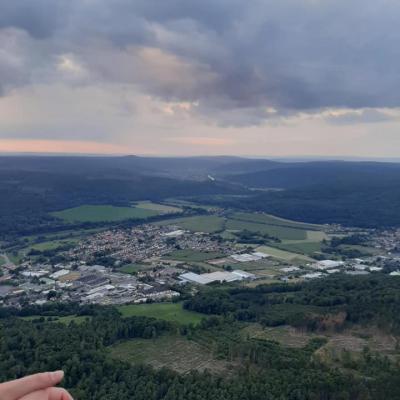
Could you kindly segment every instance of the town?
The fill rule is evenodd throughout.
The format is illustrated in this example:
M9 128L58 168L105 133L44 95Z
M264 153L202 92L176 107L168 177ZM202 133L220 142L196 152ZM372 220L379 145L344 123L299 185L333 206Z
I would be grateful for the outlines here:
M386 273L392 276L400 275L400 256L397 252L400 230L363 231L363 236L377 252L373 255L358 257L334 257L330 259L315 259L303 257L291 260L285 260L264 250L230 240L225 240L216 234L186 230L178 225L141 224L136 227L108 229L88 236L70 248L59 250L56 255L63 261L54 263L51 258L45 261L29 255L17 266L6 255L0 282L0 301L2 305L20 307L29 304L41 305L49 301L76 302L83 304L116 305L178 299L184 286L206 285L214 282L245 285L274 282L294 282L322 278L333 274L364 275L372 273ZM326 227L326 231L338 235L360 234L358 230L353 231L336 225Z

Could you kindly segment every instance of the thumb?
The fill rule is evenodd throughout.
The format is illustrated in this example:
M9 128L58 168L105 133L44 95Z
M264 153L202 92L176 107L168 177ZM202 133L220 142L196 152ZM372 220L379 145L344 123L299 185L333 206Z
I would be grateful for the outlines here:
M16 400L26 395L35 391L48 388L58 384L62 380L64 375L64 371L57 371L53 372L48 372L32 375L16 380L4 383L0 385L0 398L3 400Z

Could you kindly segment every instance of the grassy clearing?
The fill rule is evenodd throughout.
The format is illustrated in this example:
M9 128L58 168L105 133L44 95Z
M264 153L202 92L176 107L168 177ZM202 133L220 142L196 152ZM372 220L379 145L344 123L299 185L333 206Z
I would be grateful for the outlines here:
M187 217L172 219L156 224L161 225L175 225L179 226L183 229L196 232L214 233L220 231L224 229L224 218L219 217L214 215L206 215L202 216Z
M143 201L134 204L135 208L138 208L148 210L156 211L162 214L166 214L182 212L182 209L178 207L171 206L157 203L154 203L150 201Z
M307 233L307 239L310 241L321 242L328 239L328 237L326 233L322 231L318 231L308 230Z
M183 309L182 303L152 303L150 304L126 305L118 307L119 312L125 317L136 316L143 316L152 317L169 321L176 322L183 325L192 324L197 325L204 317L204 315L199 313L193 312Z
M265 252L275 258L281 259L281 260L293 262L293 261L298 260L304 262L310 262L314 261L312 258L299 254L286 251L276 248L268 246L261 246L257 248L257 251Z
M297 229L308 230L319 230L323 227L321 225L309 224L285 219L268 214L262 213L253 213L237 212L232 215L232 219L237 219L247 221L259 223L270 225L274 225L288 227Z
M297 253L303 254L311 256L315 253L321 251L321 242L295 241L292 242L288 241L287 242L276 244L275 246L280 249L288 252Z
M263 223L255 222L233 219L228 219L226 225L226 229L231 230L238 230L236 231L246 230L257 233L265 234L282 239L288 239L301 240L306 239L306 231L304 230L281 226L272 225L268 225Z
M119 221L132 218L141 219L162 214L158 211L133 207L118 207L107 205L98 206L96 205L83 205L85 206L76 207L52 213L53 216L60 218L67 222L108 222Z
M62 240L78 240L92 234L106 230L103 228L91 228L89 229L82 229L66 230L62 230L50 233L36 235L24 236L23 239L28 239L29 243L37 244L37 242L41 243L45 241Z
M241 330L243 337L265 340L273 340L287 347L300 348L306 346L311 339L320 338L324 338L328 341L323 347L318 350L316 354L320 360L331 363L333 359L338 359L344 351L354 353L360 353L367 345L372 351L390 355L396 353L396 345L398 338L383 332L374 327L367 327L356 326L339 333L335 332L314 333L296 329L290 326L266 327L265 328L258 324L251 324Z
M300 331L290 326L266 327L265 328L258 324L252 324L244 328L241 332L244 337L248 337L252 339L270 340L275 341L285 346L290 347L299 348L303 347L307 345L310 339L314 338L319 337L319 335L311 333Z
M177 250L165 257L164 258L181 261L192 262L201 262L213 259L220 258L224 257L225 255L221 253L217 252L205 252L197 251L189 249L183 250Z
M226 373L230 365L226 362L215 359L209 350L195 342L179 336L162 336L156 339L136 339L120 343L111 347L111 357L115 358L135 364L139 364L144 363L158 369L163 368L168 368L184 374L194 370L199 371L203 371L208 370L213 373Z
M140 271L142 271L147 269L152 268L152 266L143 264L127 264L129 265L125 265L117 270L120 272L130 274L134 274Z
M62 240L48 241L35 244L29 247L28 250L33 249L41 251L52 250L57 248L61 246L69 245L69 244L73 245L77 243L79 239L70 239L66 240Z

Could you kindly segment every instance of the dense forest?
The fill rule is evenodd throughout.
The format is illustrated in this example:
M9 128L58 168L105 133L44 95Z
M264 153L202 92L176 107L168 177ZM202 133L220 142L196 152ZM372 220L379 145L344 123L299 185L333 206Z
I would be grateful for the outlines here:
M347 325L356 323L367 324L372 323L392 333L400 334L400 315L398 311L400 307L400 279L382 274L371 276L333 276L320 280L315 280L305 284L290 284L260 285L254 288L206 288L185 302L185 307L190 310L201 312L206 314L232 316L235 320L244 321L258 322L266 326L272 326L288 324L309 330L342 329Z
M33 372L63 368L66 374L64 385L79 400L106 400L196 400L207 399L230 400L335 400L399 399L399 366L378 355L364 351L352 369L345 372L322 363L312 355L324 342L320 340L313 340L306 346L300 349L289 349L273 342L239 338L235 333L236 324L227 317L213 317L206 319L197 327L179 327L171 323L143 317L122 318L113 308L90 307L81 311L88 316L85 322L64 324L43 316L58 310L62 313L77 311L76 306L55 306L49 307L37 307L24 313L36 313L36 317L30 320L22 320L17 315L21 312L8 310L0 321L0 380L16 378ZM184 375L166 369L156 370L141 364L133 365L111 358L108 351L109 347L121 341L142 338L149 340L157 340L158 335L182 335L189 340L210 336L215 338L216 352L220 358L228 358L236 363L238 369L230 376L214 375L208 372L194 372Z

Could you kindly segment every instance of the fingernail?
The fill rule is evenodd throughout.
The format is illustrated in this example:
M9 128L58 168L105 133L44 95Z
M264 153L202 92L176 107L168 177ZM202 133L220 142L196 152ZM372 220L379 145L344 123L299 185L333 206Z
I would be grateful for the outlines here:
M59 382L63 379L64 375L64 371L60 370L52 372L50 374L53 381L58 383Z

